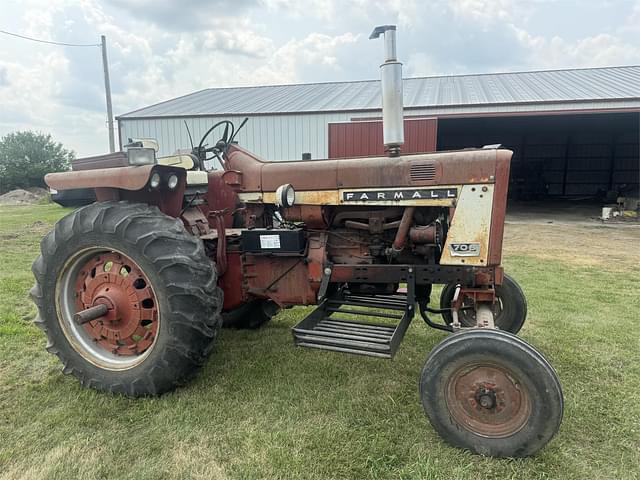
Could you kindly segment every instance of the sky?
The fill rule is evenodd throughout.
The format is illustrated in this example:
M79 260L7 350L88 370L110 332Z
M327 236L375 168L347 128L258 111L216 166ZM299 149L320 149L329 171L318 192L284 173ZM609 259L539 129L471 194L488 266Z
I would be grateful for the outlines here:
M45 40L73 43L99 43L101 34L107 37L114 115L209 87L378 79L378 66L382 59L382 42L367 40L375 25L398 24L398 58L403 62L405 77L640 64L640 0L273 0L0 0L0 29ZM108 152L108 138L101 54L98 47L62 47L32 42L0 34L0 136L24 128L49 133L81 157Z

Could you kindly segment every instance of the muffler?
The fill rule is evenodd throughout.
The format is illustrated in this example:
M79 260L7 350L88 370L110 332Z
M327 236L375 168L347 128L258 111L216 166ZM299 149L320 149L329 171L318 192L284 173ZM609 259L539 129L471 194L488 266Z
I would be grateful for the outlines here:
M400 155L400 149L404 142L403 94L402 63L397 60L396 43L396 25L383 25L375 28L369 38L374 39L384 34L385 61L380 66L382 97L383 123L383 139L385 150L391 157Z

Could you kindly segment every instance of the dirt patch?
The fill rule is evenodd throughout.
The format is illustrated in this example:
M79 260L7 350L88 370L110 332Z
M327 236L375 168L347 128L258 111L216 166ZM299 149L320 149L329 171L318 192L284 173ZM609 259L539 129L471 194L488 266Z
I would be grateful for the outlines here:
M48 190L46 188L38 187L31 187L26 189L28 192L36 196L40 199L45 199L49 198L50 194Z
M589 266L607 265L608 269L622 271L637 267L640 263L640 228L626 227L617 228L611 227L559 224L551 224L547 225L533 224L508 223L505 227L504 246L505 256L514 255L529 255L542 259L557 260L570 264Z
M32 205L40 203L49 193L44 189L38 188L32 188L31 191L20 189L13 190L2 195L0 195L0 205Z

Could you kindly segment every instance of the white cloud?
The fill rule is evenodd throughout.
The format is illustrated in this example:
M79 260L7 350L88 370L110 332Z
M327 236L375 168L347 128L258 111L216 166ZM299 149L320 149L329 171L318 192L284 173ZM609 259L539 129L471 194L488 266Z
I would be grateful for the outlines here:
M397 23L399 27L399 51L407 76L640 63L640 3L599 4L591 10L592 22L577 21L577 17L562 19L562 29L553 31L545 19L558 19L558 4L552 1L498 0L312 0L197 0L185 2L158 2L147 0L3 0L3 28L39 38L76 43L98 43L100 34L107 35L115 114L121 113L208 87L376 78L382 51L381 42L369 42L367 36L376 24ZM106 146L103 82L99 49L54 47L3 36L0 47L0 135L19 128L44 129L81 154L100 154ZM606 13L609 22L599 22L599 11Z

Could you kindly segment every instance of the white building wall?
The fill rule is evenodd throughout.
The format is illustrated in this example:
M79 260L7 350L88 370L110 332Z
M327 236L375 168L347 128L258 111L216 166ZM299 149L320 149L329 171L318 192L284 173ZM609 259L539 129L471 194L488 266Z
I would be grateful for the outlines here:
M343 122L358 117L381 117L381 111L364 111L357 112L285 114L252 116L237 137L240 144L268 161L301 159L302 153L309 152L314 159L328 158L328 124L332 122ZM186 120L196 145L207 129L215 123L223 119L229 119L237 126L246 117L242 116L174 118L119 119L121 144L126 144L128 138L152 137L158 139L160 146L160 155L168 155L180 148L190 148L189 140L184 122ZM471 105L425 108L405 110L405 115L418 116L430 116L451 115L472 116L476 114L499 113L540 113L568 110L575 111L614 108L640 108L640 102L636 100L618 100L620 101L565 102L532 104L498 105ZM210 145L222 136L223 126L209 136L208 142Z
M240 145L267 160L292 160L301 159L303 153L311 153L313 159L326 158L328 154L328 123L347 121L355 115L354 113L328 113L321 114L279 115L251 117L236 138ZM195 144L197 144L206 130L222 119L228 119L238 127L245 116L216 117L125 119L119 119L121 145L127 144L129 138L154 138L158 140L160 147L159 155L168 155L179 149L190 148L189 138L185 126L185 120L190 130ZM222 136L224 127L219 127L206 140L210 146Z

